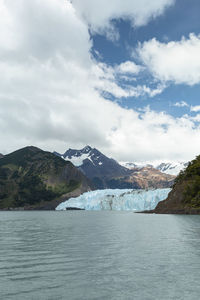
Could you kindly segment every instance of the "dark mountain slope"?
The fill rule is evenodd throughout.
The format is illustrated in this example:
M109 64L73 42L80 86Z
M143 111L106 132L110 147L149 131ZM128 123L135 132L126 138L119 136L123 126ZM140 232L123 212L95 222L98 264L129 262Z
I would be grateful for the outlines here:
M16 151L3 157L0 161L0 209L24 207L27 209L54 209L63 199L67 199L70 192L70 197L74 192L76 195L91 189L89 181L82 173L69 162L65 161L51 153L43 151L35 147L30 146Z

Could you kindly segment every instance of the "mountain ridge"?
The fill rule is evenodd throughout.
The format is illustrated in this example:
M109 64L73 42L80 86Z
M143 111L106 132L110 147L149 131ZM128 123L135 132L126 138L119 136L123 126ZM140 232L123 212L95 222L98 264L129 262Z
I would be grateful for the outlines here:
M163 188L170 187L173 183L175 176L171 176L160 172L159 170L155 170L152 166L147 167L139 168L135 165L133 169L125 167L112 158L109 158L98 150L89 146L86 146L82 149L78 150L69 148L64 154L54 153L59 156L65 160L69 160L81 170L94 184L97 189L111 188L113 189L117 188L124 189L128 188L130 189L153 188Z
M187 167L188 163L189 162L163 162L155 163L150 162L146 163L145 162L141 163L127 162L120 162L121 165L129 169L141 168L146 167L151 167L156 169L162 172L163 173L176 176L183 170Z

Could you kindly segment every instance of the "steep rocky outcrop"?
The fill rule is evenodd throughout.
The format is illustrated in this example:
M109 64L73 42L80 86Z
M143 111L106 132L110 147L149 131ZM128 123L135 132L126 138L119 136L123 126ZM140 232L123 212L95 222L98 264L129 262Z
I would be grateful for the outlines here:
M158 203L158 204L153 212L160 214L200 214L200 155L196 159L189 163L187 168L179 174L175 181L172 191L169 194L167 199Z
M54 209L61 202L73 196L78 196L82 193L92 189L92 185L88 179L70 162L65 161L62 159L49 152L43 151L35 147L31 146L16 151L7 155L0 159L0 209Z

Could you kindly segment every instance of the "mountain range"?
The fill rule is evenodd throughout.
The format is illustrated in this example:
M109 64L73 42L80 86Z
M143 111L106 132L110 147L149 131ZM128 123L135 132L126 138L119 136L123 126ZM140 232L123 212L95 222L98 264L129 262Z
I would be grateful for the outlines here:
M93 183L96 189L101 189L110 188L114 189L117 188L124 189L128 188L133 189L163 188L170 187L173 183L175 176L163 173L159 170L150 165L144 166L137 166L137 164L128 165L123 165L119 163L115 160L106 156L98 150L89 146L87 146L80 150L74 149L69 149L63 154L59 154L58 152L54 152L54 154L66 160L71 162L82 171L84 175L88 177Z
M133 163L120 164L115 160L106 156L95 148L87 146L80 150L72 149L68 149L63 155L56 152L51 153L32 146L28 146L6 155L0 155L0 209L25 209L29 210L38 209L54 209L62 202L72 197L76 197L85 192L97 189L104 189L109 188L116 189L122 189L126 188L135 189L153 189L173 187L167 199L159 203L153 212L158 213L200 213L200 155L190 163L168 164L159 164L156 168L149 164L144 166ZM177 177L166 173L167 172L176 173L178 169L182 169Z
M156 169L163 173L176 176L183 170L187 167L188 163L189 162L171 162L153 163L155 164L149 163L141 163L141 164L130 162L120 162L121 165L129 169L141 168L146 167L151 167Z

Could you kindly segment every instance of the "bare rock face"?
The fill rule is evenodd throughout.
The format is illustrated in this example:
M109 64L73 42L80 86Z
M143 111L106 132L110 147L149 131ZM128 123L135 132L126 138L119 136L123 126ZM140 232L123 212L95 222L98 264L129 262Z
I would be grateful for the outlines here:
M26 147L7 155L0 159L0 209L54 209L58 204L72 195L79 195L84 192L88 191L92 189L92 185L88 179L71 163L67 162L51 153L39 149L31 146L32 147Z
M159 203L153 212L160 214L200 214L200 155L196 159L189 163L188 167L178 175L176 179L172 190L169 194L167 199Z
M141 189L161 188L168 188L172 186L175 178L175 176L170 175L163 173L156 169L152 167L142 167L144 168L134 169L132 173L127 180L131 182L137 182Z

